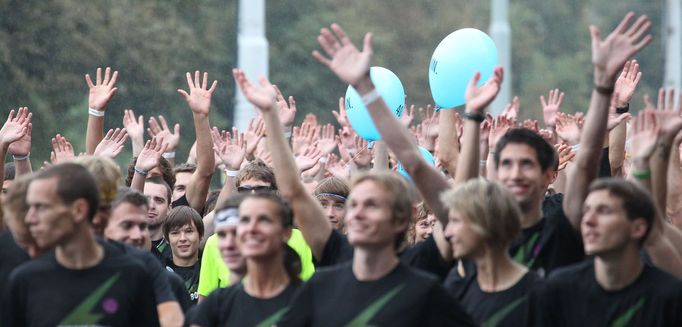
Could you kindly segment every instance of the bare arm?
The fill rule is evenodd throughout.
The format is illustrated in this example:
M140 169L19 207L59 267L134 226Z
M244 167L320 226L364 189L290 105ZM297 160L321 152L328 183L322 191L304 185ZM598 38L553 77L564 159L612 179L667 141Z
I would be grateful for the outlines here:
M259 108L262 113L267 133L267 140L272 156L275 175L280 192L290 203L295 214L295 221L297 226L301 231L306 241L311 248L313 255L317 260L321 260L324 247L332 232L332 227L329 221L325 218L323 210L320 204L312 195L307 192L299 178L299 173L292 152L284 135L282 126L279 119L276 101L276 92L273 86L263 77L259 79L260 87L251 84L246 78L243 71L236 68L233 72L237 84L249 101Z
M27 117L29 120L27 127L27 132L19 139L11 143L8 150L10 154L12 154L15 167L15 178L22 175L31 173L32 171L31 162L29 157L32 145L32 126L31 119ZM28 108L25 108L25 115L28 115Z
M460 150L457 122L457 112L454 110L442 110L440 114L439 123L438 152L438 156L440 159L441 163L447 170L451 177L454 177L455 172Z
M563 210L574 228L579 229L582 213L582 204L587 195L587 189L589 185L597 176L599 159L602 151L604 137L606 133L610 98L615 82L615 77L626 61L647 45L651 40L651 36L646 34L651 24L646 16L640 16L633 25L634 13L628 13L617 27L606 39L602 40L598 29L594 26L590 26L592 42L592 60L594 67L594 84L590 104L585 123L580 139L581 145L577 155L575 169L568 172L568 183L563 204Z
M205 200L209 190L211 177L215 167L215 160L212 141L210 132L209 115L212 95L216 88L218 81L214 81L209 88L208 85L208 73L204 72L202 80L199 70L195 72L193 81L190 73L186 74L190 94L183 90L177 90L183 96L192 112L196 136L197 168L191 177L187 187L186 197L191 207L200 212L204 209Z
M85 77L89 90L89 110L92 109L94 111L89 113L86 134L86 153L90 155L94 153L95 149L104 136L103 132L105 108L115 93L117 89L115 85L118 75L118 71L114 71L111 75L111 69L107 67L102 79L102 68L97 68L96 82L93 83L88 73Z

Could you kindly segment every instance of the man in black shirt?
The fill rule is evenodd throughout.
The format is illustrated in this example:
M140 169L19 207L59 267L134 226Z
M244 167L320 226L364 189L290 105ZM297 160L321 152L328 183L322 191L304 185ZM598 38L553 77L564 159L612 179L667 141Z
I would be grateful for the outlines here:
M97 241L90 223L99 205L98 189L92 176L83 166L67 163L51 167L38 173L30 183L27 195L29 209L26 219L32 236L41 248L55 247L55 251L18 267L11 275L8 287L3 292L3 325L15 326L78 325L159 326L151 282L142 265L130 259L115 248L103 242ZM54 300L61 293L69 296L59 296L59 301Z
M585 203L581 229L586 254L593 255L595 259L561 269L551 275L545 286L531 293L529 304L528 326L583 326L587 324L597 326L680 326L682 322L682 282L655 267L644 264L639 256L642 246L654 223L656 212L653 201L647 192L631 182L614 179L601 179L593 183Z
M149 199L148 222L148 226L152 242L152 253L159 259L162 264L167 260L172 258L172 251L167 241L163 236L162 227L167 218L170 208L170 200L172 193L170 186L161 179L156 177L145 180L144 186L144 195Z
M183 279L186 290L190 296L192 303L196 304L198 300L198 296L197 291L200 273L199 248L199 244L204 232L202 217L193 209L187 206L180 206L171 210L169 215L162 228L164 236L172 250L172 259L166 259L165 266L167 270L176 273Z

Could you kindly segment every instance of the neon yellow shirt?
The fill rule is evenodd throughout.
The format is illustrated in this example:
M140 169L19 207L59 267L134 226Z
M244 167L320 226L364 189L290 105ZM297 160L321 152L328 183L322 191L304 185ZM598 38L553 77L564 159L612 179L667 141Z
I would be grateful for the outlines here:
M217 245L217 235L213 234L207 239L202 256L199 281L198 290L198 294L206 297L214 290L219 287L221 288L229 286L229 270L223 261ZM310 248L305 241L301 232L297 229L293 229L291 236L287 243L292 248L296 251L301 259L301 264L302 270L299 276L304 281L308 280L314 273L313 256Z

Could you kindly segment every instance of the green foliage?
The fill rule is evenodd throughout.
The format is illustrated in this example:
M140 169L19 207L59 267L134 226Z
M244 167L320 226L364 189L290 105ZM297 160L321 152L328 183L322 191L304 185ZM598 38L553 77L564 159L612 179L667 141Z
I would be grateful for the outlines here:
M222 128L230 126L235 88L230 72L236 63L236 1L204 0L151 0L147 1L113 0L74 1L0 0L0 105L4 111L26 105L34 112L34 166L49 158L50 138L59 133L66 135L79 152L83 151L87 111L87 87L83 77L87 73L94 74L96 67L110 66L120 72L117 94L107 109L106 128L121 127L122 109L133 108L138 115L164 114L171 124L180 121L182 140L178 153L178 162L184 159L194 139L190 110L175 90L186 87L184 72L197 70L208 71L211 78L221 81L214 98L211 123ZM286 94L295 96L299 107L299 122L307 112L315 112L323 123L333 121L330 110L336 110L338 97L342 96L347 88L309 54L317 47L316 37L321 27L337 22L345 28L353 41L360 45L365 31L374 34L374 64L391 69L400 76L408 95L408 103L423 105L431 102L427 68L432 52L441 39L456 29L470 26L486 30L489 24L489 1L437 0L422 1L292 0L267 2L267 35L270 46L270 77ZM565 112L586 111L592 86L588 24L593 22L605 33L613 28L629 9L652 17L654 41L638 58L645 75L631 107L640 109L642 94L656 90L662 79L663 60L661 24L661 3L642 0L605 1L587 0L510 0L510 20L512 28L512 91L521 97L522 118L541 118L538 97L554 86L566 91ZM124 153L118 161L123 165L130 156Z

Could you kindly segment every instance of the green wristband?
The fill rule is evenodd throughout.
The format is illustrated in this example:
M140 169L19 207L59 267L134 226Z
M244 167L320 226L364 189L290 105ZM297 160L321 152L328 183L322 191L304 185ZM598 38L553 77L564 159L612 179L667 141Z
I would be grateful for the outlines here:
M651 178L651 171L647 169L648 170L633 170L631 173L631 175L635 178L639 180L646 180Z

